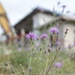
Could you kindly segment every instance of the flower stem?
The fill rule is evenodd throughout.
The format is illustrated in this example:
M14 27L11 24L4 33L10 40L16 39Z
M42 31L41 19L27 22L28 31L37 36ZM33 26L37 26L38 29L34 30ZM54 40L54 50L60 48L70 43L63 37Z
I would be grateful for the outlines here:
M46 74L44 75L48 75L48 74L51 69L56 58L58 53L58 50L57 50L54 58L51 63L51 64L46 72Z
M48 63L48 59L47 57L46 64L45 71L46 71Z

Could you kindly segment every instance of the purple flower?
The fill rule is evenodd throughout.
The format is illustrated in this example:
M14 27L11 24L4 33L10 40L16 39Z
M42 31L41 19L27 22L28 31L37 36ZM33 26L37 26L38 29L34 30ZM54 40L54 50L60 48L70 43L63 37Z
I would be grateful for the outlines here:
M56 23L56 26L59 27L61 25L58 23Z
M69 44L68 47L70 49L73 47Z
M25 36L27 37L25 38L30 39L37 39L37 35L32 32L31 32Z
M18 51L21 51L21 47L18 47Z
M58 34L59 32L59 30L55 27L51 27L53 28L50 28L49 32L52 34Z
M60 2L58 2L57 5L60 5Z
M58 40L56 43L57 46L60 46L60 42Z
M48 35L44 33L39 37L42 39L49 37L48 36Z
M37 47L41 44L38 43L36 43L36 47Z
M63 13L66 7L66 5L64 5L60 6L62 7L62 13Z
M73 45L74 47L75 45L75 41Z
M58 62L57 62L53 65L57 68L61 68L63 66L62 63Z
M28 47L24 48L27 50L30 50L30 48Z
M70 28L66 28L65 34L67 34L67 33L69 29Z
M66 8L66 5L61 6L64 8Z

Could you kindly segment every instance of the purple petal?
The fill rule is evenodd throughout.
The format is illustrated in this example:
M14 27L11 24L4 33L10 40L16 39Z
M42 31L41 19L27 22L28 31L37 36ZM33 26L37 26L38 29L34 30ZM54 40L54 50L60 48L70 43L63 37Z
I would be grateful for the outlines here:
M42 39L49 37L48 36L48 35L44 33L39 37Z
M49 31L52 35L54 33L58 34L59 32L59 31L56 27L52 27L52 29L51 27Z
M57 62L53 65L57 68L61 68L63 66L62 63L58 62Z

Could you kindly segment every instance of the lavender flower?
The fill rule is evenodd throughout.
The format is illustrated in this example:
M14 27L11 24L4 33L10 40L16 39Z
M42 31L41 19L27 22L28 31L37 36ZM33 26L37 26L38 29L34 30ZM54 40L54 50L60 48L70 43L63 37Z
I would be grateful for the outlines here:
M60 42L58 41L56 41L56 45L59 46L60 46Z
M27 37L25 38L30 39L37 39L37 35L32 32L31 32L25 36Z
M36 43L36 47L37 47L41 44L38 43Z
M60 3L60 2L58 2L57 4L59 7Z
M75 46L75 42L74 41L73 48Z
M65 34L67 34L67 33L69 29L70 28L66 28Z
M44 39L48 37L48 35L44 33L39 37L42 39Z
M66 5L62 5L62 13L63 13L66 7Z
M64 8L66 8L66 5L61 6Z
M59 27L61 25L58 23L56 23L56 26Z
M18 51L21 51L21 47L18 47Z
M69 49L73 48L72 47L69 43L68 48Z
M53 65L57 68L61 68L63 66L62 63L58 62L57 62Z
M58 34L59 32L59 30L55 27L51 27L53 28L50 28L49 32L52 34Z

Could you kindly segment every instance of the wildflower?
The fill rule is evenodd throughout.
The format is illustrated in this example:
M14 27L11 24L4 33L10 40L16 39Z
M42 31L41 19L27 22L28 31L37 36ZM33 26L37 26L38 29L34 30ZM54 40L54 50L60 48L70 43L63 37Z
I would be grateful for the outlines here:
M68 45L68 49L71 49L72 48L70 44Z
M64 5L60 6L62 7L62 13L63 13L66 7L66 5Z
M66 28L65 34L67 34L67 33L69 29L70 28Z
M8 63L5 63L5 66L8 66Z
M58 41L56 41L56 46L60 46L60 42Z
M62 63L58 62L57 62L53 65L57 68L61 68L62 67Z
M36 43L36 47L37 47L41 44L38 43Z
M61 71L58 72L61 73Z
M66 8L66 5L61 6L64 8Z
M40 52L42 50L40 47Z
M21 47L18 47L18 51L21 51Z
M48 37L47 34L43 33L40 37L42 39L44 39Z
M61 25L58 23L56 23L56 26L59 27Z
M37 35L32 32L30 32L30 33L26 35L27 40L28 39L32 39L30 40L34 39L37 39Z
M51 27L53 28L50 28L49 32L52 34L58 34L59 32L59 30L55 27Z
M24 72L22 70L22 74L24 75Z
M58 2L57 4L59 7L60 3L60 2Z
M49 50L48 48L48 52L51 52L50 48Z
M47 51L44 52L47 53Z
M66 13L70 13L70 11L66 11Z
M69 30L68 26L66 29L67 30Z
M29 67L29 72L32 72L30 71L34 68L33 67Z
M16 72L12 70L11 69L11 73L15 74L14 73Z
M73 48L75 46L75 42L74 41Z
M30 50L30 47L27 47L24 49L29 50Z

